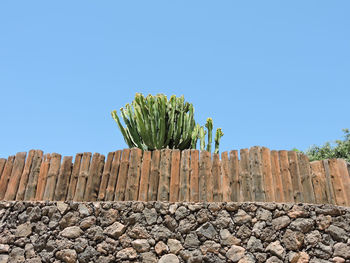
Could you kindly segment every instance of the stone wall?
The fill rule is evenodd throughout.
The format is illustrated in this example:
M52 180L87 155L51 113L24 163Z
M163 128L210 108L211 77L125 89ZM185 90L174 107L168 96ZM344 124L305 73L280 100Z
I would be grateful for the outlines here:
M83 263L94 262L98 263L117 262L246 262L350 262L350 208L328 205L304 205L267 203L192 203L138 202L95 202L91 203L57 202L0 202L0 262L79 262Z

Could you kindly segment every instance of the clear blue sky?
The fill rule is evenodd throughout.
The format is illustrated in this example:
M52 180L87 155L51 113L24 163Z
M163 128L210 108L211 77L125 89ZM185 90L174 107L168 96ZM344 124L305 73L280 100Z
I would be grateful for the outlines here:
M350 1L108 1L0 1L0 157L6 157L20 151L36 149L70 155L84 151L105 153L127 147L109 112L131 102L136 92L184 95L186 100L194 104L198 121L204 124L206 118L210 116L214 119L214 128L222 127L225 134L221 144L221 151L244 148L259 145L279 150L297 148L304 150L311 145L342 138L342 128L350 128Z

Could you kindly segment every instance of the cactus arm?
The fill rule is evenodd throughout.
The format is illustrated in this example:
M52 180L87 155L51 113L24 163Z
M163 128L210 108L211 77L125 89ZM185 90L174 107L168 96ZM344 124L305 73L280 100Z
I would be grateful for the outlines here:
M219 128L216 130L215 141L215 148L214 153L219 153L219 146L221 137L225 134L223 133L221 128Z
M205 150L205 139L206 131L205 131L203 126L201 126L199 130L200 147L201 152L202 151Z
M193 133L192 131L191 145L191 149L196 149L196 145L198 140L199 134L200 125L198 123L194 128Z
M213 123L212 118L207 118L207 123L206 121L205 127L207 128L208 132L208 138L207 151L210 152L211 152L212 144L212 137Z
M123 136L123 137L129 148L132 148L134 146L129 136L129 135L121 123L116 111L117 110L115 110L111 112L112 117L116 122Z

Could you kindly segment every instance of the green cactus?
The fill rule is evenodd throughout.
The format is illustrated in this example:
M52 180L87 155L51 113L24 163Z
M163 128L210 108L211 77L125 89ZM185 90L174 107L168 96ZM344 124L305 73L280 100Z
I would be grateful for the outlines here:
M174 95L168 100L165 95L159 94L155 96L149 95L145 98L142 94L137 93L133 102L120 109L120 114L125 124L125 128L122 124L115 110L111 113L113 118L116 122L123 136L125 141L130 148L137 147L143 150L150 150L167 148L184 150L185 149L196 149L198 139L200 139L200 149L205 151L205 136L207 133L204 128L195 122L194 117L194 108L192 104L185 101L183 96L177 97ZM207 151L211 151L213 122L209 117L205 126L208 131L208 138Z
M206 121L205 127L207 128L208 132L208 138L207 151L210 152L211 152L212 142L212 134L213 126L213 122L212 118L207 118L207 123Z
M214 153L219 153L219 146L221 137L225 134L223 133L221 128L219 128L216 130L215 141L215 148Z

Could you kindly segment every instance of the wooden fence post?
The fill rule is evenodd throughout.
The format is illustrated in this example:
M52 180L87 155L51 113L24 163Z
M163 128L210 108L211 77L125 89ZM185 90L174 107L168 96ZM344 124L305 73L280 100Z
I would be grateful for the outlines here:
M107 156L107 159L104 165L103 170L98 196L97 200L101 201L105 200L106 191L111 171L113 158L114 158L114 152L109 152Z
M240 191L241 193L241 185L242 179L240 176L240 162L238 156L238 152L239 151L235 150L230 151L229 169L229 173L230 179L232 183L231 188L231 201L238 202L242 201Z
M86 201L96 201L97 199L98 192L101 178L101 174L103 167L105 156L98 153L94 153L90 166L87 180L86 185L86 187L83 200Z
M331 202L328 195L327 194L327 188L325 174L323 166L322 161L314 161L310 163L311 167L311 171L312 177L313 187L315 195L315 202L320 204L327 203L331 203Z
M8 200L23 200L28 180L29 175L31 168L33 160L36 150L30 150L26 159L24 167L22 174L17 177L12 177L10 180L9 184L12 185L16 185L19 187L15 190L18 192L13 191L10 190L11 199ZM12 195L15 194L15 196ZM18 183L19 180L19 185Z
M226 151L221 153L221 164L222 184L222 201L227 202L231 201L232 189L232 179L229 172L229 165L228 154Z
M222 189L222 183L221 170L221 166L220 157L218 153L213 153L212 158L213 156L212 165L212 175L213 195L213 200L214 202L218 202L222 201L223 196Z
M125 201L130 201L128 200L134 201L138 200L139 187L140 179L141 166L142 154L142 150L138 148L133 148L132 150L131 148L130 159L130 163L128 173L127 183L125 195Z
M247 149L241 149L240 152L240 168L239 175L241 179L240 200L243 201L254 201L254 198L252 190L252 179L250 175L249 154L249 150Z
M0 182L0 200L4 199L5 200L14 200L16 196L19 182L20 182L20 177L22 173L23 167L20 166L24 166L25 156L25 154L23 158L23 153L18 153L16 154L17 158L17 167L16 171L12 172L14 165L15 156L9 156L4 168L3 171Z
M39 201L43 200L43 197L46 185L47 177L50 164L51 157L52 156L48 153L43 156L43 160L41 165L40 167L40 171L38 177L38 181L36 189L35 198L33 198L37 201Z
M90 163L91 159L91 152L84 152L79 173L76 189L73 201L83 201L84 198L84 194L86 186L88 176L89 172Z
M327 194L329 197L330 203L333 204L337 204L335 193L333 187L331 176L331 174L329 166L328 159L326 160L322 160L323 165L325 173L326 181L326 186Z
M210 153L206 151L200 151L200 155L199 174L199 201L209 201L210 198L208 192L208 181L211 176L210 177L211 169L211 160Z
M54 197L55 189L56 185L57 177L59 173L61 161L61 155L56 153L52 153L47 177L45 189L43 197L43 200L48 201L52 201Z
M159 150L155 150L152 152L151 171L149 182L148 197L148 201L156 201L157 197L158 186L159 182L159 172L160 156L160 152Z
M285 200L286 202L293 203L294 201L293 190L291 178L289 170L288 156L288 152L285 150L280 150L279 153L280 165L282 181L284 194Z
M272 202L276 201L275 196L275 190L276 184L274 179L275 179L272 174L271 161L270 151L267 147L262 147L261 151L262 165L262 171L265 184L265 197L267 202Z
M337 204L336 202L336 204L340 206L346 206L346 198L343 184L342 179L340 176L337 164L337 159L329 159L328 161L331 178Z
M171 169L170 184L169 201L172 202L176 202L180 199L178 199L179 195L180 175L180 162L181 154L180 150L176 150L178 149L172 151L171 162Z
M124 201L127 179L129 165L130 149L124 149L122 153L121 162L119 170L119 173L117 181L114 199L116 201Z
M199 200L199 151L194 149L191 149L190 152L191 162L190 167L191 165L190 172L190 201L193 202L198 202Z
M179 189L179 197L178 201L189 201L189 196L190 170L190 150L183 150L181 153L180 169L180 173L179 182L180 182Z
M41 162L42 164L43 151L39 150L36 150L34 155L30 173L29 174L27 183L24 195L24 199L23 200L31 201L35 199L36 190L38 181L38 175L39 177Z
M104 201L113 201L114 199L115 194L115 190L118 178L122 152L123 151L119 150L114 153L114 157L112 162L111 171L108 181L105 198Z
M298 159L297 152L293 151L288 151L289 168L292 182L293 192L294 201L297 203L300 203L304 201L304 196L303 189L301 181L301 177L298 163Z
M152 152L150 151L144 151L143 156L141 169L139 193L138 201L147 201L148 191L150 176L150 172L151 162Z
M263 176L262 165L261 148L256 146L253 147L249 149L249 161L250 175L252 179L252 187L253 197L254 201L263 202L265 201L265 191L264 186L265 184Z
M298 154L298 161L301 179L302 186L304 199L303 202L310 203L315 203L315 197L313 188L312 183L311 172L310 163L308 157L304 154Z
M58 176L56 185L55 192L53 200L58 201L65 201L67 196L68 188L70 180L72 169L72 161L73 157L71 156L64 156L63 159Z
M343 159L337 159L337 163L340 176L341 180L342 180L344 188L344 192L347 200L347 206L350 206L350 177L347 168L347 164L345 160Z

